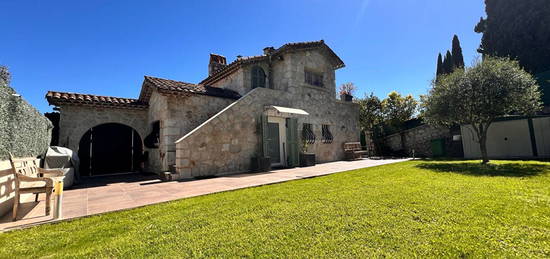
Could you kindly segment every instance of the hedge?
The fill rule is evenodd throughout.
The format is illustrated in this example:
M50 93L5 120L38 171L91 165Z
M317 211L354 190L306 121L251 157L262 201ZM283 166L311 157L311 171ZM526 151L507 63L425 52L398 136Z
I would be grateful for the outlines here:
M0 160L4 160L8 159L8 151L17 157L26 157L30 156L35 157L45 154L50 142L52 125L50 121L21 97L17 94L15 90L8 86L9 80L9 74L4 66L0 68L0 85Z

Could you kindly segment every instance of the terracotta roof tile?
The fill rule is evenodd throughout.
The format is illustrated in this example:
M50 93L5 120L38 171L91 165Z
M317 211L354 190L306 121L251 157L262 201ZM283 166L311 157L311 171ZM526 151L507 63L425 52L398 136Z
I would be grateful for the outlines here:
M124 108L143 109L148 107L148 105L136 99L104 96L100 96L88 94L84 94L64 92L48 91L46 98L50 105L75 104L83 105L100 106L104 106Z
M145 80L139 100L146 102L151 93L151 89L145 85L145 82L156 88L161 92L176 93L187 93L205 95L209 96L226 98L237 99L241 97L237 92L227 89L226 89L204 85L200 85L178 81L171 80L148 76L145 76Z

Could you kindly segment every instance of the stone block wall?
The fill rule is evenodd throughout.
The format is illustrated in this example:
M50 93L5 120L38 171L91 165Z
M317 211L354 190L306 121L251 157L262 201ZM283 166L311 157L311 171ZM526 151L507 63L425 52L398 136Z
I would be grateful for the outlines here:
M146 150L148 153L148 160L147 162L148 166L147 170L153 172L159 172L168 170L168 164L166 161L166 154L168 150L167 146L162 144L167 141L161 137L164 135L165 128L170 126L165 123L168 118L169 114L168 106L167 101L167 97L158 93L159 92L155 89L151 94L149 101L148 117L147 124L147 134L151 133L153 129L153 123L158 121L160 124L160 130L159 135L160 139L159 148L147 148Z
M325 55L319 50L308 50L304 51L290 52L284 54L282 59L273 60L271 74L269 68L268 61L261 61L251 64L242 67L230 75L212 84L212 86L234 90L240 94L243 95L252 90L251 75L252 67L257 66L261 67L264 71L266 75L266 88L273 87L273 89L292 93L298 93L300 89L309 87L313 89L331 94L331 99L335 94L336 90L335 81L335 72ZM323 87L313 86L305 84L305 69L321 73L323 74ZM270 79L272 82L270 86Z
M249 73L249 67L244 68L240 69L233 73L214 83L211 86L223 88L228 89L235 91L241 95L245 94L251 90L250 78ZM248 80L244 80L246 76Z
M335 98L336 89L335 80L335 72L325 55L324 55L318 50L306 50L308 51L291 52L284 54L282 61L274 62L273 67L273 71L274 89L279 90L293 94L301 92L303 88L310 88L330 94L330 98L331 100ZM321 87L309 85L305 83L305 69L323 74L323 86Z
M407 154L412 155L412 151L413 149L416 157L432 157L433 155L431 147L431 141L437 139L445 139L446 143L452 140L452 137L450 129L441 127L435 127L425 124L418 127L400 132L400 133L393 134L384 138L384 141L389 148L394 151L403 151Z
M263 108L261 103L253 102L260 96L266 94L264 89L255 89L237 101L233 103L184 136L180 139L176 141L176 170L178 177L185 178L226 173L230 173L243 172L248 170L250 166L250 158L259 152L259 138L257 132L257 120Z
M168 166L176 164L176 146L175 141L188 133L229 105L236 100L233 99L214 97L202 95L179 96L167 96L167 117L162 121L161 128L161 144L165 149L166 155L165 164Z
M176 148L175 141L185 135L218 112L236 100L231 99L214 97L203 95L164 95L155 90L152 94L149 103L148 121L149 127L149 132L151 132L153 122L160 121L160 130L159 134L160 140L159 147L154 149L148 149L149 155L149 170L153 172L161 172L170 170L170 166L176 164Z
M296 107L306 111L311 115L298 118L298 135L301 137L302 128L304 123L311 124L316 140L314 144L308 145L307 150L316 154L316 161L320 163L340 160L344 157L343 146L344 142L358 142L360 134L358 122L359 114L359 110L356 104L349 102L344 102L334 99L327 101L327 98L331 95L315 93L316 91L305 88L303 91L303 98L297 98L291 107ZM322 143L322 125L328 125L333 138L333 143Z

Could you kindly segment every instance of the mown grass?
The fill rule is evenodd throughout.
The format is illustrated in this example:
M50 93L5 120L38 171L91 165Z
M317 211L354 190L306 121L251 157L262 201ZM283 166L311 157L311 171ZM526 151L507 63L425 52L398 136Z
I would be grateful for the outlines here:
M111 213L57 224L44 225L24 230L0 234L0 257L7 258L36 257L286 257L366 257L378 256L401 257L533 257L550 257L550 163L502 161L483 166L474 161L413 161L358 170L327 176L192 198L120 212Z

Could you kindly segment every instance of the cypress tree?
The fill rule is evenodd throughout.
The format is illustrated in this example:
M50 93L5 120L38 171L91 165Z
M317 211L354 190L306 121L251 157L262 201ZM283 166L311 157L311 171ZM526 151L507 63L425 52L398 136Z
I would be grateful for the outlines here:
M485 0L487 18L481 18L479 24L474 28L477 33L483 33L481 44L478 50L484 56L509 57L519 61L521 66L529 72L536 74L550 70L550 0Z
M465 64L464 65L464 60L462 52L462 48L461 48L459 39L457 35L454 35L452 43L452 51L453 71L454 69L455 68L459 68L463 69Z
M443 70L445 74L447 74L452 73L454 69L453 68L453 59L452 55L450 51L447 51L447 52L444 59L443 64Z
M442 57L441 53L438 54L437 65L437 70L436 75L440 76L439 75L443 74L443 64Z

